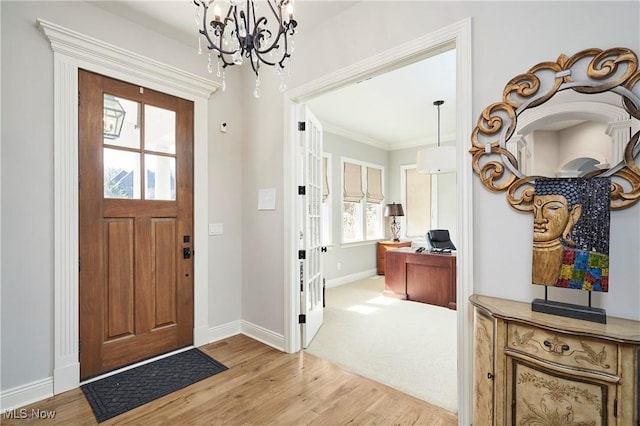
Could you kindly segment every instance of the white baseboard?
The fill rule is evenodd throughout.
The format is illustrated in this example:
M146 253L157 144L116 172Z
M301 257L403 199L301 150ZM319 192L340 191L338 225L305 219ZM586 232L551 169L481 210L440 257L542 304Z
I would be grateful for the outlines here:
M0 392L0 411L1 413L28 405L45 399L54 395L54 388L53 377L49 377L44 379L43 379L2 392Z
M372 277L377 275L377 268L341 277L325 281L325 286L328 288L335 287L355 281Z
M209 344L238 334L243 334L280 351L285 352L284 347L284 336L282 335L244 320L238 320L209 329Z
M242 333L242 327L241 320L237 320L229 323L214 327L209 329L209 338L207 343L211 343Z
M242 334L252 338L285 353L285 342L284 335L275 333L272 331L256 325L246 321L242 321Z
M245 335L283 352L285 352L284 347L284 336L273 332L269 330L249 322L242 320L237 320L229 323L214 327L209 329L210 343L211 343L239 334Z

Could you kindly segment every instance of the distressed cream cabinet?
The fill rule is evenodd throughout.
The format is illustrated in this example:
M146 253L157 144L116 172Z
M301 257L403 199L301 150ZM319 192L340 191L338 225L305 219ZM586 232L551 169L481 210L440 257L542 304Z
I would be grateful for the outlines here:
M530 304L472 294L470 301L474 308L474 405L473 422L474 426L505 425L532 426L544 425L565 426L639 426L640 399L638 395L640 360L640 322L609 317L606 325L530 311Z

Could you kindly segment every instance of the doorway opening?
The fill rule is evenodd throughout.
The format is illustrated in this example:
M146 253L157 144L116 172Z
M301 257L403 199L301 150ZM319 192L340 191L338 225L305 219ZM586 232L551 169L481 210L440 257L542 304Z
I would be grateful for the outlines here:
M432 99L446 99L445 144L455 143L455 49L450 49L320 95L306 101L306 106L320 122L324 131L323 154L327 159L326 176L321 179L327 186L322 212L322 245L328 248L322 255L322 276L326 281L326 309L324 323L313 340L302 345L308 352L361 375L390 386L453 412L457 412L456 313L432 298L423 302L403 301L386 296L386 276L391 272L391 283L397 276L399 270L385 271L381 249L400 247L426 247L425 235L429 229L447 229L456 237L456 198L448 195L456 192L455 173L433 176L415 173L418 152L428 146L435 146L438 134L437 118ZM389 224L384 215L384 206L393 202L405 207L400 217L400 242L391 246ZM443 288L438 291L438 297L453 297ZM423 385L428 382L438 383L437 388ZM429 358L428 364L417 360Z
M470 210L471 202L471 169L466 160L466 135L470 134L471 124L470 18L412 43L405 49L397 49L403 53L387 52L324 78L310 83L287 93L285 113L285 122L291 123L286 129L286 140L293 141L294 131L293 121L298 103L304 103L316 96L336 87L351 83L373 75L378 75L390 69L454 48L456 49L456 63L460 65L456 69L456 128L458 153L457 224L459 235L457 271L458 286L457 291L458 309L457 313L458 387L458 419L463 423L470 419L470 414L465 407L470 407L471 395L470 385L471 367L471 336L469 331L471 322L467 301L468 297L471 293L472 261L472 243ZM293 226L286 230L286 245L291 256L287 256L289 276L285 286L286 302L289 309L286 312L285 344L288 351L293 352L300 350L300 327L297 321L299 310L299 288L296 284L296 263L292 262L296 238L293 231L297 228ZM287 195L288 207L285 219L295 218L295 201L292 191ZM285 162L291 169L295 168L293 149L293 143L285 149ZM285 175L285 190L294 189L294 176L292 171ZM287 186L287 180L292 183Z

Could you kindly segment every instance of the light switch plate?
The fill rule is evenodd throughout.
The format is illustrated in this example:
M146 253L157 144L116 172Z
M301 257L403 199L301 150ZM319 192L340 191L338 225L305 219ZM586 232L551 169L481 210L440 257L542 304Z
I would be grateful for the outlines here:
M209 235L223 235L223 224L221 223L216 223L212 224L209 224Z

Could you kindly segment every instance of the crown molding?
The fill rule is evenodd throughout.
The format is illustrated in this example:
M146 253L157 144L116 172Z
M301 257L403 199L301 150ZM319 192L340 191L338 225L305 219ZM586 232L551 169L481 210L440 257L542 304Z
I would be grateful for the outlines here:
M372 138L361 133L350 130L332 123L326 122L322 122L322 127L323 131L329 133L349 139L384 150L390 150L392 149L390 144L386 142Z
M113 73L120 73L127 76L130 82L132 77L145 82L152 81L168 89L177 90L181 93L186 93L199 98L207 98L220 87L220 83L199 76L121 48L50 22L37 18L36 24L50 42L53 51L74 58L84 60L96 65L108 68Z

